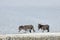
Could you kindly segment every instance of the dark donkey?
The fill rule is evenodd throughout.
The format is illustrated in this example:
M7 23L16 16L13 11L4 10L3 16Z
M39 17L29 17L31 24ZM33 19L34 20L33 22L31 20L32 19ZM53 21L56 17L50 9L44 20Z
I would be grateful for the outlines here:
M26 31L29 30L30 34L32 29L34 33L35 31L33 25L25 25L23 26L19 26L19 33L22 29Z
M38 30L40 29L44 30L42 31L43 33L45 29L46 31L47 30L48 33L49 31L49 25L46 25L38 24Z

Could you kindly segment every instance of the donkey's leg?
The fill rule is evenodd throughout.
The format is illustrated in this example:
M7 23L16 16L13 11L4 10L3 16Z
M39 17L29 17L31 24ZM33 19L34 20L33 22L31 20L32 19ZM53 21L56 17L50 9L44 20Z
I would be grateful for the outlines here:
M47 32L49 32L49 26L47 29Z
M44 32L44 30L41 31Z
M48 31L46 32L49 32L49 28Z
M20 28L18 32L22 31L21 30Z
M31 34L31 29L29 31Z
M34 28L33 27L33 32L35 32Z
M20 31L21 30L17 31L20 32Z
M42 32L44 32L43 30Z
M27 30L25 30L25 33L27 33Z

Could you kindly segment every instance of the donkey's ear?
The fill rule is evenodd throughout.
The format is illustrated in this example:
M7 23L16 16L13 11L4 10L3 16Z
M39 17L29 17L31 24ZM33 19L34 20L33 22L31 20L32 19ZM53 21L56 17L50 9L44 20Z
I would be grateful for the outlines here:
M38 25L40 25L39 23Z
M37 24L40 26L42 24Z

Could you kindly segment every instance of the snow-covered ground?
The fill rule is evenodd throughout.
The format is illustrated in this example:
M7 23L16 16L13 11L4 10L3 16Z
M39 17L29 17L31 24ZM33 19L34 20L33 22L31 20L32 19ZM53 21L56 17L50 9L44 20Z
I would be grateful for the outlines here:
M41 36L60 36L60 33L22 33L20 34L9 34L1 35L0 33L0 37L3 36L3 37L6 36L36 36L34 37Z
M18 40L16 39L21 40L19 39L24 40L22 39L27 40L60 40L60 33L26 33L22 34L10 34L0 35L0 39L6 40L10 39L10 40L14 39L12 40Z

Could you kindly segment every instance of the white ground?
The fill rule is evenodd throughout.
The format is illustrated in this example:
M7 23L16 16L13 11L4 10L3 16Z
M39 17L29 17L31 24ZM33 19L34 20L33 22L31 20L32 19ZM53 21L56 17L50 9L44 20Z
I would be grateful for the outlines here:
M51 36L60 36L60 33L26 33L22 34L10 34L0 35L0 38L3 38L8 36L13 37L29 37L27 36L34 37L40 37Z

